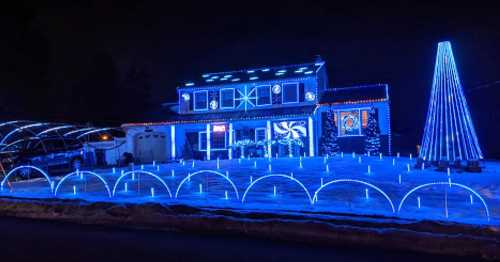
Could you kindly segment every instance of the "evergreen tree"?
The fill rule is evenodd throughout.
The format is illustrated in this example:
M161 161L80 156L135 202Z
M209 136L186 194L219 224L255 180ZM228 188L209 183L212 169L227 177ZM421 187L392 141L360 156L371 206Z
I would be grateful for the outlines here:
M365 152L369 153L372 155L380 153L380 129L377 120L376 109L373 107L369 110L368 121L365 133L366 138L365 139Z
M338 140L337 136L338 132L336 124L334 120L334 116L331 110L327 112L327 117L324 123L323 131L320 140L320 150L323 155L334 155L340 151L339 145L337 140Z

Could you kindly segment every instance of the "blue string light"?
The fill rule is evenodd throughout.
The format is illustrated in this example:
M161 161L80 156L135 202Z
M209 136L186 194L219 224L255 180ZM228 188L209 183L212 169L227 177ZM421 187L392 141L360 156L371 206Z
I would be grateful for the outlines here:
M476 133L474 128L466 100L456 66L450 42L446 41L438 44L437 54L435 64L431 95L420 153L420 157L425 161L446 161L451 162L461 160L478 160L483 158Z

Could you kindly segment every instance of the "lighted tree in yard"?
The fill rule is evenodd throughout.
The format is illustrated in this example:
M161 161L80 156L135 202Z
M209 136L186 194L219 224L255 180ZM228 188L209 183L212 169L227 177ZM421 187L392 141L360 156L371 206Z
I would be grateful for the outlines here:
M320 150L323 155L333 155L337 154L340 150L338 143L338 136L337 138L338 132L337 127L334 120L334 116L331 110L326 113L327 118L324 125L322 134L320 138Z
M473 124L461 82L457 70L450 42L439 42L436 57L432 87L426 122L422 143L420 150L420 159L424 161L438 162L443 161L448 163L461 160L478 160L483 158L476 133Z
M380 129L377 120L377 116L375 108L372 107L369 112L368 117L368 121L365 133L365 152L371 154L378 154L380 151Z

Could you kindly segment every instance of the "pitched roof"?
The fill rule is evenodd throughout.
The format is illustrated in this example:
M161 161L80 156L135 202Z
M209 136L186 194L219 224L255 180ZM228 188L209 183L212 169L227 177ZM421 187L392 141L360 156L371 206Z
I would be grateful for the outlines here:
M149 125L178 124L186 123L203 123L221 121L227 121L231 120L236 121L244 120L267 119L286 117L308 116L308 115L312 114L316 106L314 105L309 105L307 106L284 107L261 110L237 111L217 112L213 113L195 114L173 114L165 116L164 120L160 122L130 123L123 124L122 127L140 126Z
M369 102L380 101L384 101L389 99L388 88L388 84L375 84L373 85L356 86L350 87L336 88L326 89L322 95L320 99L319 104L349 104Z
M286 65L267 67L260 67L256 68L224 72L206 73L201 75L197 78L186 81L179 86L179 88L191 88L241 83L289 78L304 77L315 75L319 69L323 66L325 62L321 60L317 60L319 61L300 64Z

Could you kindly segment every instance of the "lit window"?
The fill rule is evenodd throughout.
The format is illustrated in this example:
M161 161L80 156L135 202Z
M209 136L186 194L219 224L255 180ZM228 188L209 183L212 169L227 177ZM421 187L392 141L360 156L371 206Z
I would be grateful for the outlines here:
M264 141L266 140L266 129L265 127L263 128L256 128L255 131L255 142Z
M283 103L296 103L299 101L299 97L298 93L299 87L298 83L287 83L282 85Z
M230 88L226 89L221 89L220 92L220 108L224 109L225 108L234 108L234 103L235 91L233 88Z
M360 111L358 110L353 110L349 111L341 111L340 114L340 129L339 136L357 136L361 135L360 122Z
M257 93L257 105L270 105L271 103L271 97L270 86L268 85L264 86L260 86L256 87Z
M202 110L207 110L208 108L208 91L206 90L202 91L198 91L194 92L194 109L195 111Z

